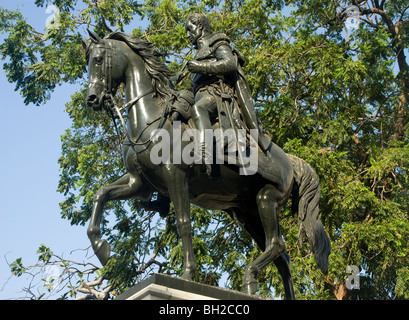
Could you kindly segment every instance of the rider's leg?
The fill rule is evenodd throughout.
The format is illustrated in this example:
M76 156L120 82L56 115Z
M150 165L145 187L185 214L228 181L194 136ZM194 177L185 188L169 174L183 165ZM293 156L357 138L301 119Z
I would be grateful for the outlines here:
M206 172L209 176L211 173L211 162L213 159L212 154L212 150L209 150L205 147L213 144L206 143L206 129L212 129L210 117L210 111L215 109L216 102L215 98L205 91L199 91L196 95L196 101L191 111L192 116L192 120L194 121L196 128L199 132L198 139L197 143L199 144L203 159L206 168Z

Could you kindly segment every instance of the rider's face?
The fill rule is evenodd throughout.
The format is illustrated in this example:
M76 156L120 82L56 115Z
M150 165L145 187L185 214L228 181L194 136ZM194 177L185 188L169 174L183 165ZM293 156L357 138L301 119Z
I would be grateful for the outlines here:
M185 27L187 34L187 36L192 44L197 47L197 43L198 39L202 36L202 30L201 26L193 24L191 21L187 21Z

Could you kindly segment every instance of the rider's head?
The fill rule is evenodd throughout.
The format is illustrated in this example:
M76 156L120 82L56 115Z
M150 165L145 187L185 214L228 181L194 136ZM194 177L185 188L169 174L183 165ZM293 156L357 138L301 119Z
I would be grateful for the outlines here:
M210 23L207 17L203 14L196 13L194 14L193 14L188 17L186 22L190 21L192 23L197 26L200 26L204 32L209 33L211 33L211 28Z
M185 24L185 29L192 44L196 46L197 44L197 40L208 34L211 34L211 30L210 23L206 16L202 14L197 14L197 13L189 16Z

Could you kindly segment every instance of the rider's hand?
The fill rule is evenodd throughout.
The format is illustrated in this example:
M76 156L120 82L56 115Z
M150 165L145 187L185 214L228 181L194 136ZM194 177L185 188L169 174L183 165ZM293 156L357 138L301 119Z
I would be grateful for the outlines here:
M201 63L195 60L187 62L187 66L188 70L193 73L204 73L204 69Z

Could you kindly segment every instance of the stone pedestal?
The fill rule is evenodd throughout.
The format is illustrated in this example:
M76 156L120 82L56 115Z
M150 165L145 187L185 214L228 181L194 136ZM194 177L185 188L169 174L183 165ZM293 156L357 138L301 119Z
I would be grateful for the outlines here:
M131 288L116 298L116 300L264 300L265 298L253 295L249 295L239 292L222 288L201 284L162 274L155 274Z

